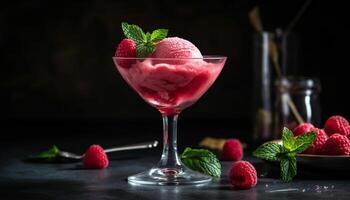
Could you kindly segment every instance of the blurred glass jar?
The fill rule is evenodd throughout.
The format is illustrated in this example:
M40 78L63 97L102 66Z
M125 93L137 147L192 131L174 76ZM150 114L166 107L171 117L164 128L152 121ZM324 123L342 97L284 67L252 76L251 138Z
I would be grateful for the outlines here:
M264 33L255 34L253 40L253 45L254 49L253 53L253 64L254 80L253 97L254 95L253 112L254 116L252 117L254 126L253 135L253 146L257 146L266 141L273 139L273 99L272 95L273 91L273 82L274 78L273 69L269 53L271 48L271 42L275 36L271 33L267 32L262 32Z
M305 122L311 123L317 127L319 127L321 118L321 108L320 101L321 85L319 80L315 78L299 77L283 77L275 82L276 90L275 113L275 138L281 138L281 131L284 126L292 130L294 128L300 123L292 109L295 108L300 115L301 119Z

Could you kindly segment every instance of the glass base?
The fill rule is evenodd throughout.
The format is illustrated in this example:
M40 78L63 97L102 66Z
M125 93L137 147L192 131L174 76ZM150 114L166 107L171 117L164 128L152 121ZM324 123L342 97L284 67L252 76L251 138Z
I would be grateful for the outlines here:
M193 185L204 184L209 183L212 179L211 177L195 172L187 168L176 169L170 168L159 168L155 167L145 172L134 175L128 177L128 181L130 184L143 185Z

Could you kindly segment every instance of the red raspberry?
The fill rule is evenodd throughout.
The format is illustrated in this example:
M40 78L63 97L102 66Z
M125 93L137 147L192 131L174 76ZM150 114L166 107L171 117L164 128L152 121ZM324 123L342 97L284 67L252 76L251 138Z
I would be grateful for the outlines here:
M109 163L108 157L101 146L95 144L90 146L84 155L83 159L83 163L85 168L96 169L100 169L107 168Z
M330 155L350 155L350 143L349 139L346 136L336 133L332 135L331 135L324 145L324 147L323 154Z
M315 128L311 123L303 123L301 124L300 124L296 127L293 129L293 132L294 136L298 136L311 131L311 130Z
M119 44L116 51L115 56L118 57L127 57L136 58L136 45L134 41L130 39L123 39ZM118 59L118 58L116 59L118 66L125 68L130 68L136 61L136 59Z
M222 155L222 160L233 161L237 161L242 159L243 157L243 149L241 143L238 139L228 139L225 143L223 148Z
M349 123L344 117L337 115L339 116L333 116L331 117L326 121L325 126L324 128L326 132L329 136L335 133L338 133L346 136L350 134L350 128L345 128L348 127L349 127Z
M257 183L257 174L256 170L252 164L247 161L238 161L233 164L231 169L229 173L229 177L230 181L234 188L241 189L248 189L254 187Z
M323 149L324 145L326 142L328 138L328 136L323 129L322 129L315 128L310 131L315 131L317 134L317 136L315 140L311 146L306 150L302 153L309 154L321 154Z

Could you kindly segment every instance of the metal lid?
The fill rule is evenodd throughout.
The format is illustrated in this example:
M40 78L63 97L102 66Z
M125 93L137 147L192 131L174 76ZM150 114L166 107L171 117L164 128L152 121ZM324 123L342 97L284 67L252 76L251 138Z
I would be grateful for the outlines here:
M286 76L288 77L283 77L277 80L276 82L276 86L280 88L279 89L283 90L296 91L308 90L312 90L316 92L320 92L321 91L321 87L320 80L317 78L309 77L297 76L299 77L291 76Z

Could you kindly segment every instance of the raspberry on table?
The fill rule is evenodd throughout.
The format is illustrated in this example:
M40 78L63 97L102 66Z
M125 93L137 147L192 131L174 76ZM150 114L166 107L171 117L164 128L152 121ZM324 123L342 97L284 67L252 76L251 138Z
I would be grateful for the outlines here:
M102 147L98 145L95 144L90 146L84 155L83 160L83 164L85 168L94 169L100 169L107 168L109 164L109 161L107 156Z
M322 153L326 155L350 155L350 141L346 136L336 133L332 135L331 135L327 141L325 142L323 151Z
M311 130L315 128L314 125L313 125L310 123L302 123L300 124L296 127L293 129L293 132L294 136L298 136L311 131Z
M323 129L315 128L313 129L311 129L311 131L315 131L317 134L316 138L312 145L306 150L302 153L309 154L321 154L323 150L324 145L326 142L328 138L328 136Z
M239 189L248 189L254 187L257 183L257 174L256 170L252 164L250 162L246 161L238 161L233 164L229 173L229 177L230 181L234 188Z
M324 129L328 135L329 136L330 136L335 133L336 133L347 136L350 134L349 122L343 117L342 116L336 115L337 116L333 116L328 119L325 124Z
M228 139L225 143L223 149L221 158L223 159L221 160L233 161L237 161L242 159L243 157L243 148L240 141L237 139Z

